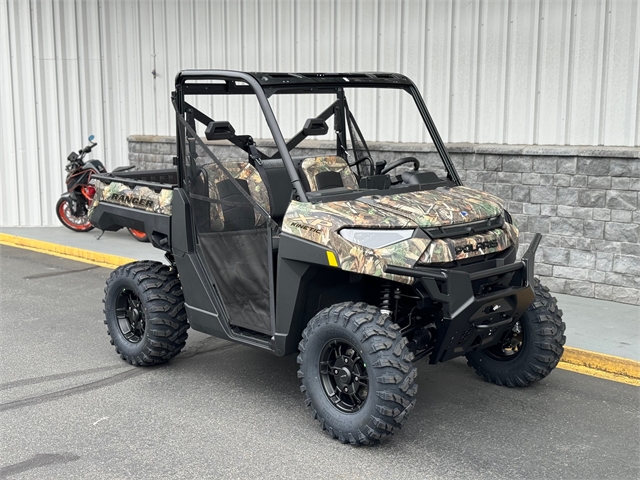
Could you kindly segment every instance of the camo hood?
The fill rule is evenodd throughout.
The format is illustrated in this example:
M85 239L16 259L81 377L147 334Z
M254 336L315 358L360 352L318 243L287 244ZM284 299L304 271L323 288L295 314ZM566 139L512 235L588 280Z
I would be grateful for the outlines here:
M499 216L503 213L504 205L498 197L465 187L453 187L383 196L375 195L362 197L355 200L313 204L292 201L283 220L282 231L322 245L335 253L339 266L343 270L377 276L404 283L413 283L413 278L383 273L386 265L412 267L418 264L444 263L500 251L517 244L518 232L515 226L505 222L502 227L472 236L452 239L411 238L380 248L370 248L347 241L339 232L342 228L397 229L404 230L475 222Z

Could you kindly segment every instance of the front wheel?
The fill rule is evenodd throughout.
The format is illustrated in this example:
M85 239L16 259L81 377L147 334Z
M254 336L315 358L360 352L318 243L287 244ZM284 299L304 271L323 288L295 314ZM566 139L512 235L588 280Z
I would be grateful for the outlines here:
M106 284L104 302L105 323L113 345L121 358L131 364L144 366L164 363L177 355L185 345L189 326L185 309L181 285L175 270L159 262L147 261L138 261L119 267L112 272Z
M147 235L144 231L141 231L126 227L132 237L141 242L149 242L149 239Z
M77 232L84 232L92 230L94 228L90 221L85 207L78 207L78 210L81 210L77 216L72 209L71 200L67 197L61 197L58 201L56 207L56 213L58 218L65 227Z
M365 304L348 302L335 305L319 312L309 323L303 333L299 348L298 362L301 366L298 372L306 404L323 429L342 442L357 445L368 445L377 443L397 431L407 419L415 404L417 370L412 364L413 355L408 351L406 338L402 337L398 326L380 309Z
M482 350L471 352L466 355L469 366L475 369L476 373L489 382L510 387L526 386L544 378L556 367L563 353L565 324L562 320L562 311L557 308L556 299L550 295L548 288L540 284L539 280L535 278L534 289L535 297L532 303L499 344Z

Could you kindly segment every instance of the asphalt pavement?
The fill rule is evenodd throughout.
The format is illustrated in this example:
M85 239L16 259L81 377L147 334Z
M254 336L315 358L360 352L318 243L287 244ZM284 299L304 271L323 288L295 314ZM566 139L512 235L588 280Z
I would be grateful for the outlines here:
M0 478L22 479L41 478L425 478L526 478L637 479L640 475L640 388L562 370L525 389L510 389L489 384L477 377L461 358L436 366L419 363L417 406L402 431L385 444L371 448L354 448L331 439L321 431L302 401L294 357L278 358L267 352L241 346L191 331L185 351L168 364L152 368L135 368L121 361L108 341L102 311L103 288L110 271L101 267L0 245L1 361L0 368Z

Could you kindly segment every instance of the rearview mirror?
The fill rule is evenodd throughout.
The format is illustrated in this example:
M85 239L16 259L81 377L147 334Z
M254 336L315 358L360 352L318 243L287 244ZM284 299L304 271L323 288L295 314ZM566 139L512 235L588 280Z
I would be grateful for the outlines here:
M88 139L89 142L94 142L92 141L96 138L95 137L93 134L89 136Z

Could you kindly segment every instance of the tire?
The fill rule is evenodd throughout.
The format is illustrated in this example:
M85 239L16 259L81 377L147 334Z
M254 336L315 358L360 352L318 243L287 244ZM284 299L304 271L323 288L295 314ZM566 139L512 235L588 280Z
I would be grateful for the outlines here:
M56 213L58 218L63 225L71 230L78 232L86 232L91 230L95 227L90 223L87 213L80 218L72 213L70 203L68 197L61 197L56 204Z
M562 319L562 311L557 308L556 298L551 296L548 288L540 284L539 280L535 278L534 289L535 297L532 303L510 332L511 336L500 345L466 354L469 366L475 369L475 372L489 382L510 387L527 386L544 378L556 367L563 353L565 325ZM512 342L509 346L506 342Z
M361 303L348 302L334 305L319 312L309 323L303 332L299 347L300 353L297 360L300 365L298 373L306 405L312 410L312 415L328 433L331 437L353 445L371 445L380 442L401 428L415 406L417 368L412 365L413 354L408 351L406 338L402 337L396 324L377 308ZM349 390L348 394L336 394L335 389L342 391L343 386ZM336 376L331 371L340 372ZM327 393L333 389L333 395Z
M146 366L164 363L178 355L186 343L188 324L181 285L176 272L168 266L158 262L148 261L139 261L122 266L113 271L106 283L104 302L105 325L112 344L122 359L133 365Z
M140 242L148 242L150 241L147 235L144 231L141 231L126 227L132 237L139 241Z

